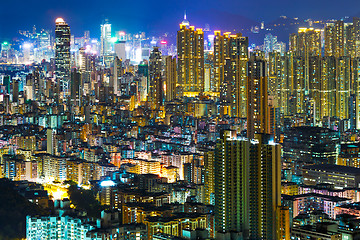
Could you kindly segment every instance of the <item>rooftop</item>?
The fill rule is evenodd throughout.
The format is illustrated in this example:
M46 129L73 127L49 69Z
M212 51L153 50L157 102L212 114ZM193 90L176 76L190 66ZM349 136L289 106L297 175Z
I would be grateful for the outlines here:
M303 167L303 169L320 171L329 172L335 172L345 174L356 175L360 175L360 168L351 167L347 166L336 165L330 164L318 164L316 165L308 165Z

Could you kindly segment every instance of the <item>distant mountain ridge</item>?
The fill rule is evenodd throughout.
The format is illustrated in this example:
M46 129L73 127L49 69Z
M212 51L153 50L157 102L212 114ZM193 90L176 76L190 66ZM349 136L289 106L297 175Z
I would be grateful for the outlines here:
M214 9L209 10L204 10L187 12L187 19L191 24L197 28L204 28L206 24L210 24L210 30L214 30L233 31L234 29L237 31L241 31L241 29L249 29L253 26L260 26L260 23L246 17L240 15ZM174 29L178 29L178 25L183 21L183 16L174 15L170 15L165 19L159 19L157 23L147 27L151 31L155 30L156 31L173 31Z
M203 10L195 12L188 18L191 24L192 21L197 24L202 25L209 24L211 29L211 30L215 30L220 29L226 31L234 31L232 30L240 31L244 29L250 30L252 26L260 26L260 23L248 18L241 15L231 13L217 10L213 9L211 10Z

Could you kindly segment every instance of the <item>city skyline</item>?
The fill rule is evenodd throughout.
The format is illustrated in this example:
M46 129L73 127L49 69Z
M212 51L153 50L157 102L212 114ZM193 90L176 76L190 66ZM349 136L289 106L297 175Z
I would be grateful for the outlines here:
M45 4L41 1L30 2L20 1L20 4L9 1L3 2L0 14L4 17L0 21L0 40L13 38L18 30L30 29L34 25L40 28L52 29L52 24L55 19L59 17L65 18L72 27L74 33L79 36L83 31L90 30L96 38L100 33L97 26L101 24L103 20L108 18L117 29L134 32L141 31L171 31L176 29L182 18L184 11L188 13L189 19L195 26L202 26L208 23L212 23L217 17L229 20L253 23L260 23L263 21L267 24L284 15L290 18L311 19L341 19L339 18L358 16L360 12L356 10L358 5L360 10L360 3L354 0L347 0L341 5L336 7L332 7L332 2L322 0L314 2L307 0L300 3L294 3L290 6L286 6L287 2L283 0L269 3L263 0L256 4L228 0L219 5L216 0L210 1L196 1L198 2L184 1L169 2L163 1L156 4L149 2L143 1L138 4L128 1L120 3L112 1L100 5L94 1L88 2L75 2L67 1ZM16 11L8 11L13 8ZM27 18L27 22L22 20ZM220 25L215 27L225 27Z
M360 232L360 17L327 19L325 14L335 7L321 1L311 4L306 1L288 6L284 1L251 3L225 0L220 5L214 1L187 2L105 2L100 5L90 2L73 18L73 13L81 3L73 3L66 14L57 14L70 5L66 0L43 7L58 10L43 15L42 27L49 23L49 28L32 26L18 31L19 38L0 42L0 214L0 239L131 240L293 240L322 239L357 240ZM265 19L280 10L302 11L302 3L310 7L304 15L319 7L323 14L321 19L304 19L282 16L269 24ZM242 17L238 8L245 9L249 15L256 7L261 22ZM105 9L114 14L120 8L126 15L117 12L116 18L99 14ZM83 28L79 33L79 26L95 24L97 29ZM129 29L117 26L121 18ZM357 3L349 1L340 6L350 4L355 10ZM128 30L135 25L145 30ZM83 20L88 12L93 19ZM32 7L36 8L41 2L34 1ZM334 16L343 12L339 6ZM15 22L7 27L17 29ZM179 16L184 4L186 10Z

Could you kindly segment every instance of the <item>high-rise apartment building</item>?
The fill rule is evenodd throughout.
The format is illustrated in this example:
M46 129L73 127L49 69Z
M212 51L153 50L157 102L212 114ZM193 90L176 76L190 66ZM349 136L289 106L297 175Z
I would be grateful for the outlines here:
M334 56L337 58L344 56L345 56L345 26L343 21L339 20L334 23L329 23L325 28L325 44L324 48L325 56Z
M71 104L72 102L71 108L74 105L80 106L81 104L81 99L83 96L83 85L81 79L81 75L76 69L73 69L72 73L71 71L71 79L70 90Z
M280 97L281 96L277 93L280 93L279 87L281 76L279 76L280 70L280 65L281 67L280 60L280 53L273 51L275 52L269 52L268 55L268 81L269 95L274 96Z
M355 124L357 129L360 129L360 57L359 59L358 57L353 59L353 74L354 72L353 79L353 93L355 96Z
M329 24L325 26L324 31L324 55L325 57L330 56L334 56L334 54L333 53L335 48L334 29L333 25Z
M255 141L237 137L234 132L229 131L225 131L221 134L221 138L217 140L215 152L215 215L216 235L218 239L277 239L277 211L280 204L280 145L274 144L269 134L258 134Z
M197 29L193 26L189 26L189 22L185 19L180 25L180 29L177 33L177 38L178 74L178 87L177 92L179 92L179 95L192 96L197 95L204 91L204 35L203 30L199 28Z
M289 40L289 51L293 52L295 53L297 49L297 35L296 33L292 33L291 35L290 33Z
M337 59L336 74L336 116L341 119L347 119L349 116L349 104L351 84L351 67L350 58L348 57L342 56L344 57L340 57Z
M166 56L165 59L165 73L166 95L166 101L171 101L177 97L176 94L177 81L176 62L176 58L175 58L171 56Z
M293 53L290 51L283 56L278 52L274 51L269 53L268 68L268 88L269 98L272 97L272 107L276 109L281 114L286 116L292 114L290 110L290 104L292 99L293 85L293 75L291 74L293 70L292 65L293 67Z
M278 239L281 240L290 240L290 220L289 207L281 206L283 207L280 207L278 212L279 230Z
M308 95L310 99L312 99L315 104L313 110L312 115L314 119L319 120L320 118L321 104L320 106L321 98L321 57L317 55L315 56L310 56L308 60L309 64L309 88ZM310 114L308 109L306 109L308 115Z
M215 80L214 73L215 73L214 68L214 52L209 50L206 50L204 54L204 91L206 92L210 92L214 95L218 96L219 94L219 92L215 92L217 84Z
M221 134L221 138L217 140L215 151L214 166L215 172L214 176L215 186L215 219L216 231L220 234L225 234L232 231L240 233L246 236L248 235L249 223L249 213L248 198L250 189L248 188L249 168L247 161L249 158L249 151L248 151L250 142L248 140L235 138L235 132L225 131Z
M289 86L288 91L289 91L288 110L287 115L295 114L294 113L294 100L292 96L293 95L294 87L295 87L294 84L294 52L290 51L286 54L286 63L287 61L286 72Z
M290 43L289 52L286 57L288 58L287 71L288 85L290 88L291 95L289 96L288 107L286 114L303 114L312 119L318 119L320 112L318 103L320 98L320 59L322 50L321 39L322 29L306 28L299 28L298 33L291 34L289 39Z
M95 227L89 224L85 224L81 219L68 216L61 216L63 217L53 216L35 217L27 216L26 221L26 235L27 239L32 240L44 238L46 239L48 238L67 239L71 240L78 239L86 239L86 233Z
M298 32L299 49L305 52L310 56L321 56L321 29L305 28L307 29L301 28L300 28Z
M334 53L335 57L339 58L340 57L345 56L345 38L344 33L345 35L345 29L344 22L340 20L339 20L335 22L334 29L334 36L333 38L335 42L334 47Z
M296 57L295 55L292 60L292 65L290 71L292 71L288 74L291 74L293 87L292 90L292 102L291 106L293 115L294 114L300 114L305 112L305 97L306 93L305 86L305 71L304 64L305 66L305 61L304 57L300 56Z
M299 28L299 29L297 34L291 34L289 39L290 43L289 49L293 52L298 56L309 56L307 57L314 56L320 56L321 54L321 31L320 29L308 28Z
M213 151L208 151L204 153L204 157L205 175L205 204L208 204L215 205L215 183L214 179L215 175L214 170L215 172L214 163L215 152L212 150Z
M356 33L354 27L354 25L350 23L351 24L347 23L346 25L345 23L345 29L344 33L345 41L345 56L354 57L356 56Z
M358 18L354 18L352 23L345 23L342 21L337 21L327 24L324 29L324 57L321 57L322 46L321 41L322 30L310 28L300 28L297 34L290 35L290 50L285 56L284 62L279 61L279 57L274 54L269 54L269 94L276 96L280 101L280 112L286 115L291 115L295 114L302 118L308 124L314 126L318 125L326 117L336 117L340 120L352 119L354 127L356 124L356 112L351 109L352 104L356 107L356 99L359 98L357 92L356 61L359 33L359 26L360 22ZM290 91L287 100L281 97L280 92L285 92ZM279 67L284 65L284 71ZM276 92L277 87L280 91Z
M321 101L319 105L321 105L320 112L320 118L334 116L336 115L336 108L333 106L336 106L336 62L335 57L331 56L327 56L322 58L321 65L321 92L320 90L321 96Z
M353 38L354 36L353 43L353 52L356 54L351 57L360 57L360 18L357 17L353 17Z
M249 139L253 139L256 133L269 133L269 118L268 95L268 84L266 72L266 63L264 57L264 53L260 51L254 51L251 55L247 65L248 70L247 79L247 136Z
M110 81L110 86L113 87L114 94L116 95L120 95L119 89L120 87L121 77L123 76L124 72L123 65L123 61L117 56L114 57L113 68L113 77L111 83Z
M55 134L53 129L48 128L47 131L47 153L49 154L53 154L55 153L54 149L55 141Z
M220 99L222 107L226 109L223 113L233 117L245 117L246 113L246 81L247 77L246 72L246 66L248 59L248 38L243 36L239 33L235 35L231 35L230 33L224 33L222 36L220 31L215 31L214 48L214 85L212 91L215 92L220 92Z
M151 103L153 108L157 108L163 104L163 91L162 70L163 72L162 56L160 51L158 47L154 47L150 55L149 62L149 85L148 102L150 102Z
M64 96L66 96L69 94L70 80L71 63L70 46L70 28L68 24L61 18L57 18L55 22L56 23L55 34L55 75L58 86L60 86L60 91L62 91Z
M278 226L277 211L281 204L281 182L280 177L281 179L281 148L279 144L274 144L271 135L265 134L257 134L256 137L257 142L250 141L249 160L248 159L249 167L249 239L278 239L277 232L279 227Z

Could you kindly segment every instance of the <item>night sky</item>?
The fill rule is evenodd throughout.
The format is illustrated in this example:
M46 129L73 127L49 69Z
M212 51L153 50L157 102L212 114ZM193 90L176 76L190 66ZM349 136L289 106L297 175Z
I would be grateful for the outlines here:
M334 18L339 19L346 16L360 15L360 0L306 0L302 1L278 0L274 1L264 0L247 1L235 0L169 0L165 1L123 0L107 0L99 1L91 0L87 1L69 0L48 1L42 0L2 0L0 6L0 40L16 36L16 32L20 29L25 30L30 29L34 24L39 28L53 29L55 17L63 17L69 24L74 34L78 36L83 34L83 30L90 30L91 37L98 37L100 31L99 26L104 18L108 18L113 25L113 29L131 31L174 31L178 28L178 24L181 20L185 9L188 14L188 18L191 24L203 25L212 19L212 14L206 14L210 12L219 11L243 16L258 22L262 21L269 22L283 15L291 17L322 19ZM196 23L191 21L196 14L199 18Z

